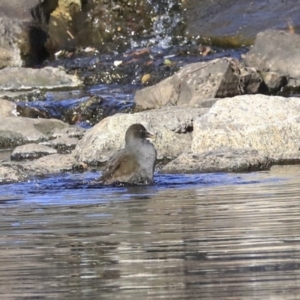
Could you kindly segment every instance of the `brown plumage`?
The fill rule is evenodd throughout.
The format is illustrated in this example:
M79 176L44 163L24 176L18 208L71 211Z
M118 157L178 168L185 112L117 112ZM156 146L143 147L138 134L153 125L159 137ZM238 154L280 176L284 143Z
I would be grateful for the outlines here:
M138 185L143 184L153 184L153 176L156 158L156 150L152 143L146 139L153 137L145 128L142 124L132 124L127 130L125 136L125 147L114 154L107 163L100 179L100 182L104 184L123 183L134 184Z

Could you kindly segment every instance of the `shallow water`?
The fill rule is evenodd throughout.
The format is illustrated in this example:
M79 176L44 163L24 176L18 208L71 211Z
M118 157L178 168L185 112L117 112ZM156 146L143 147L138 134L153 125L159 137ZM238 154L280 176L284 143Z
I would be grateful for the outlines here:
M299 199L300 166L278 167L269 172L242 174L155 175L156 185L149 187L91 187L88 182L97 177L97 173L71 174L23 183L0 186L0 299L7 299L298 299L300 295L300 220Z

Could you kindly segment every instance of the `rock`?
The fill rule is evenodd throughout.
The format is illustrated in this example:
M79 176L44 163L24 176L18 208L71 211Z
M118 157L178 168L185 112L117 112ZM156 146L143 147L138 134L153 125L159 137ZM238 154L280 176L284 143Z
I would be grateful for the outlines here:
M41 5L41 0L29 0L25 1L11 0L1 0L0 7L0 69L4 67L17 67L37 64L42 62L42 60L46 58L48 54L45 49L44 44L47 39L47 34L42 28L41 23L33 22L34 8ZM42 6L46 6L50 3L59 0L44 0ZM38 9L40 16L41 14L44 18L49 12Z
M4 99L0 99L0 114L1 118L8 117L16 116L17 112L16 111L16 104L10 101Z
M52 136L54 138L67 137L81 139L84 135L86 131L84 128L76 126L71 126L61 129L54 129Z
M5 163L7 162L3 163L0 163L0 183L8 183L24 181L29 179L29 177L25 170L21 167L17 165L15 165L11 163Z
M0 70L0 89L4 90L8 90L25 89L25 90L38 88L45 89L49 89L71 87L77 87L81 85L81 81L75 76L69 75L63 70L59 69L60 68L46 67L41 69L23 68L17 68L19 67L11 68L8 67Z
M55 174L65 172L72 171L74 165L78 164L77 163L73 155L71 154L54 154L46 156L45 156L33 161L22 163L22 168L24 168L30 177L35 176L41 176L49 174Z
M8 66L15 67L19 67L24 65L21 51L20 46L27 44L28 42L25 38L21 38L26 30L24 22L17 20L12 20L9 18L4 18L0 17L0 69Z
M16 19L28 21L32 20L32 17L31 12L32 8L39 4L40 0L28 0L24 1L14 0L1 0L0 7L0 17L4 17L5 16L11 19ZM45 0L48 1L50 0Z
M259 91L262 81L258 73L250 69L245 69L237 60L227 58L217 59L207 62L201 62L189 64L185 66L174 75L153 86L145 88L136 92L134 100L138 110L142 110L162 107L167 106L200 105L203 107L210 107L215 101L213 98L231 97L237 95L248 93L256 93Z
M54 119L33 119L17 117L7 117L5 118L0 118L0 148L9 148L13 147L27 143L34 142L39 142L48 140L51 138L52 132L56 129L62 129L68 127L69 125L61 121Z
M202 0L201 2L197 0L188 0L186 8L186 30L189 35L206 37L210 37L213 42L214 38L223 37L228 37L233 44L235 38L243 42L251 42L255 37L257 33L270 28L283 29L288 29L288 20L292 20L292 26L298 28L300 24L299 15L299 9L297 0L287 1L270 0L268 1L255 0L250 2L246 0L230 0L226 1L220 0Z
M280 91L283 87L287 85L288 81L288 80L287 76L281 75L275 72L260 72L262 78L268 89L268 92L274 94Z
M208 113L198 118L194 123L193 139L191 148L193 153L215 150L223 146L239 149L240 148L252 148L258 150L260 154L275 160L277 162L300 161L300 153L299 149L300 145L300 102L299 98L285 98L281 97L258 95L245 95L232 98L227 98L217 102L209 111Z
M11 158L13 160L36 159L47 155L48 155L57 153L58 152L54 149L50 147L33 143L29 143L31 144L28 144L16 147L12 153Z
M132 113L134 105L132 101L122 101L115 99L107 99L97 96L92 96L90 97L86 97L71 99L64 101L53 101L51 105L49 105L49 101L26 101L26 98L24 101L18 100L16 109L19 116L33 118L54 118L59 119L70 124L79 124L82 126L93 126L106 117L120 112L127 113Z
M91 164L97 164L100 162L104 162L117 150L123 147L125 143L124 139L127 128L134 123L141 123L151 132L157 136L154 142L153 142L158 152L158 159L166 157L173 158L190 149L191 141L191 133L193 126L194 119L206 113L208 109L198 108L190 108L168 107L162 109L152 110L134 114L117 114L103 120L86 132L83 138L77 145L74 153L78 161L82 161Z
M52 175L60 173L72 171L75 168L82 169L82 166L79 165L72 154L62 155L64 154L53 154L51 155L45 156L32 161L20 162L4 162L0 163L0 183L6 183L23 181L28 180L33 177L38 177L48 175Z
M272 160L264 156L260 155L258 151L254 149L234 149L226 147L222 147L215 150L201 153L184 153L169 163L160 170L161 173L196 173L219 172L247 172L254 171L269 170L272 162Z
M54 148L55 149L59 152L58 153L64 154L71 153L75 148L79 140L77 138L65 137L58 137L58 138L44 142L41 144L43 145Z
M300 36L296 34L285 31L281 31L270 29L263 32L258 33L253 47L250 50L245 56L244 59L248 66L252 66L264 71L276 72L280 75L287 76L298 79L300 83L300 54L298 50L300 47Z

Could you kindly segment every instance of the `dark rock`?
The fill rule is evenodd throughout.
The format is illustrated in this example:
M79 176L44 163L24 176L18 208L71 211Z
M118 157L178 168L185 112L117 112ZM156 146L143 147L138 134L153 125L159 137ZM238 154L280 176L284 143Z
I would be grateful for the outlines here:
M184 153L174 160L165 166L159 171L162 173L195 173L218 172L248 172L265 170L269 170L273 161L270 158L260 155L258 151L254 149L235 149L226 147L222 147L215 150L201 153Z
M129 113L133 112L134 103L131 101L120 101L113 99L105 99L96 95L94 96L75 99L68 99L60 101L54 101L49 103L49 101L41 102L17 102L17 111L20 116L32 118L54 118L59 119L70 124L79 124L83 126L90 126L94 125L106 117L118 113Z
M16 147L12 153L11 158L13 160L36 159L47 155L58 153L55 149L43 145L31 143L32 144L28 144Z

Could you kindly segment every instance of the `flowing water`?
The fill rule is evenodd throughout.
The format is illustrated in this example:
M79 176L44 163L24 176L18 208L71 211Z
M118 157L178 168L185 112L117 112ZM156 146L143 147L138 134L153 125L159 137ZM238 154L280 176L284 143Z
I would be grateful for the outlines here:
M110 187L92 186L88 183L97 177L98 173L69 174L23 183L0 186L0 299L296 299L300 299L300 184L300 166L275 167L269 172L242 174L228 174L224 173L183 175L155 175L156 185L147 187Z

